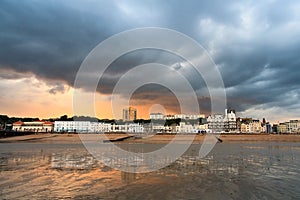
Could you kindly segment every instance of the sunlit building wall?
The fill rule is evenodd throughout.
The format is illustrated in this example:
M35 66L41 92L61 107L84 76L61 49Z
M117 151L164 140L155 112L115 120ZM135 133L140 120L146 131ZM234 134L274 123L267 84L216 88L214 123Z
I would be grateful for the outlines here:
M164 119L164 115L161 113L150 113L150 119L153 120L163 120Z
M87 121L55 121L54 126L54 131L57 132L91 132L91 122Z
M277 127L277 132L280 133L287 133L287 124L285 123L279 123L279 125Z
M41 121L29 122L25 122L19 121L14 123L13 124L13 128L11 128L15 131L20 131L24 132L25 131L42 132L52 132L53 130L53 122Z

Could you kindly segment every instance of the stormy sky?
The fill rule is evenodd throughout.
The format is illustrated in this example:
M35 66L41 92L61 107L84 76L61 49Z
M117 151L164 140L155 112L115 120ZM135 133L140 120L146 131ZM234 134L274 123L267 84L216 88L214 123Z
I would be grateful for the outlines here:
M30 0L0 0L0 113L4 114L24 116L38 115L43 116L55 116L66 113L71 113L72 93L75 78L80 65L91 50L104 40L117 33L135 28L152 27L159 27L172 29L183 33L192 38L204 47L215 63L221 74L224 82L228 106L236 109L240 116L246 116L258 118L265 117L272 121L299 118L300 108L300 11L300 2L296 0L278 1L274 0L256 1L227 1L215 0L202 2L197 0L183 1L176 0L154 1L98 1L94 0L82 1L70 0L60 1L52 0L46 1ZM106 105L110 100L109 96L113 90L114 86L122 73L137 65L152 62L162 63L176 69L180 68L183 61L173 55L160 51L145 50L137 52L133 52L116 60L107 71L98 88L99 102ZM139 89L132 97L132 104L138 107L144 105L161 104L170 112L177 112L178 102L173 93L166 88L155 85L148 85ZM194 72L185 74L192 81L192 86L197 92L201 111L208 114L210 105L208 92L203 81L197 77L193 77ZM100 118L109 117L105 112L100 110ZM83 88L87 93L89 88Z

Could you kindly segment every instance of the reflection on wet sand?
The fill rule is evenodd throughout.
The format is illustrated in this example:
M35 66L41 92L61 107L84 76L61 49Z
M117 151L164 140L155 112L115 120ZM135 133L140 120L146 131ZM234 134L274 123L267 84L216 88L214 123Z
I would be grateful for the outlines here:
M132 173L124 172L122 170L121 174L121 178L123 183L128 184L129 184L135 181L136 179L136 175L137 175L136 173Z
M79 154L62 154L52 153L51 156L51 167L57 169L76 169L80 170L86 169L90 169L97 166L98 162L89 154L77 155Z
M299 156L300 152L297 144L283 143L270 144L266 143L254 144L219 144L206 158L199 158L196 153L199 146L194 145L185 154L170 165L160 170L149 173L133 173L121 172L106 166L87 152L84 148L77 146L70 148L58 147L54 145L46 145L34 149L29 145L24 147L26 151L16 149L10 152L0 151L0 190L2 199L111 199L152 199L156 198L171 199L197 199L201 197L205 199L217 198L228 199L293 198L299 197L300 191L296 186L300 184Z

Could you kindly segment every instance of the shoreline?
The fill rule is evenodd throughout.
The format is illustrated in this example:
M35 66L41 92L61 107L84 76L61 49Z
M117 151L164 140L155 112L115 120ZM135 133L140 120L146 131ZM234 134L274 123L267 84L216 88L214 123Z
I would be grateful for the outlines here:
M80 135L76 134L68 134L38 133L40 134L17 136L6 138L1 138L0 143L28 143L32 142L37 143L82 143ZM284 134L285 135L271 134L221 134L216 136L224 142L300 142L300 135ZM207 135L209 137L205 137L206 135L164 135L160 135L156 135L144 137L138 137L118 142L116 143L129 143L166 144L170 142L174 139L175 142L183 143L193 141L193 143L200 143L204 141L204 139L213 141L218 139L212 135ZM81 135L89 139L86 140L92 142L96 140L103 139L115 140L116 139L122 137L130 136L132 134L105 134L106 138L101 134L83 134Z

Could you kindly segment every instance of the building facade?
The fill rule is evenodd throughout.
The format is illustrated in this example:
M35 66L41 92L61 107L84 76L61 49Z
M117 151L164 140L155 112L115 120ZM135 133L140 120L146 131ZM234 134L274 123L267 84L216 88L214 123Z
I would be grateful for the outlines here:
M177 125L175 129L177 130L174 132L179 133L197 133L197 131L191 124L187 124L184 122L180 122L178 127Z
M260 121L258 120L254 120L250 123L251 129L252 127L252 132L255 133L261 133L262 131L262 125Z
M224 126L225 132L236 132L237 130L237 121L236 117L235 110L227 110L226 108L225 112L224 121Z
M137 110L135 108L131 107L124 109L123 110L123 121L133 121L137 119Z
M283 133L287 133L288 127L287 129L287 124L285 123L279 123L277 126L277 133L281 133L279 134Z
M205 118L205 115L201 114L196 114L198 115L192 114L176 114L175 113L174 118L179 119L177 118L181 119L190 120L194 120L202 118Z
M144 129L142 125L135 123L117 124L113 124L100 122L80 121L55 121L54 126L54 131L57 132L64 132L85 133L95 133L116 132L122 132L135 133L144 132Z
M93 133L101 133L110 132L111 130L111 126L113 126L109 123L94 122L90 122L90 126L89 131Z
M244 118L246 119L241 119L240 130L241 133L260 133L267 132L266 125L264 125L258 120L250 118Z
M222 114L212 114L214 115L210 115L207 119L208 125L208 129L210 129L212 133L213 132L220 132L224 131L224 115Z
M212 132L236 132L237 130L237 120L235 112L235 110L229 109L231 110L225 109L225 115L221 114L215 114L211 115L207 118L208 128Z
M92 132L91 122L87 121L55 121L54 126L54 131L57 132L76 132L81 133L86 132L84 133Z
M150 119L153 120L163 120L164 119L164 115L161 113L150 113Z
M288 122L286 122L287 128L287 132L290 133L298 133L300 132L300 128L299 124L300 126L300 121L298 120L291 120Z
M14 123L13 122L13 126L12 130L16 131L20 131L24 132L24 131L41 132L53 132L54 128L54 123L52 122L44 121L26 122L19 121Z

